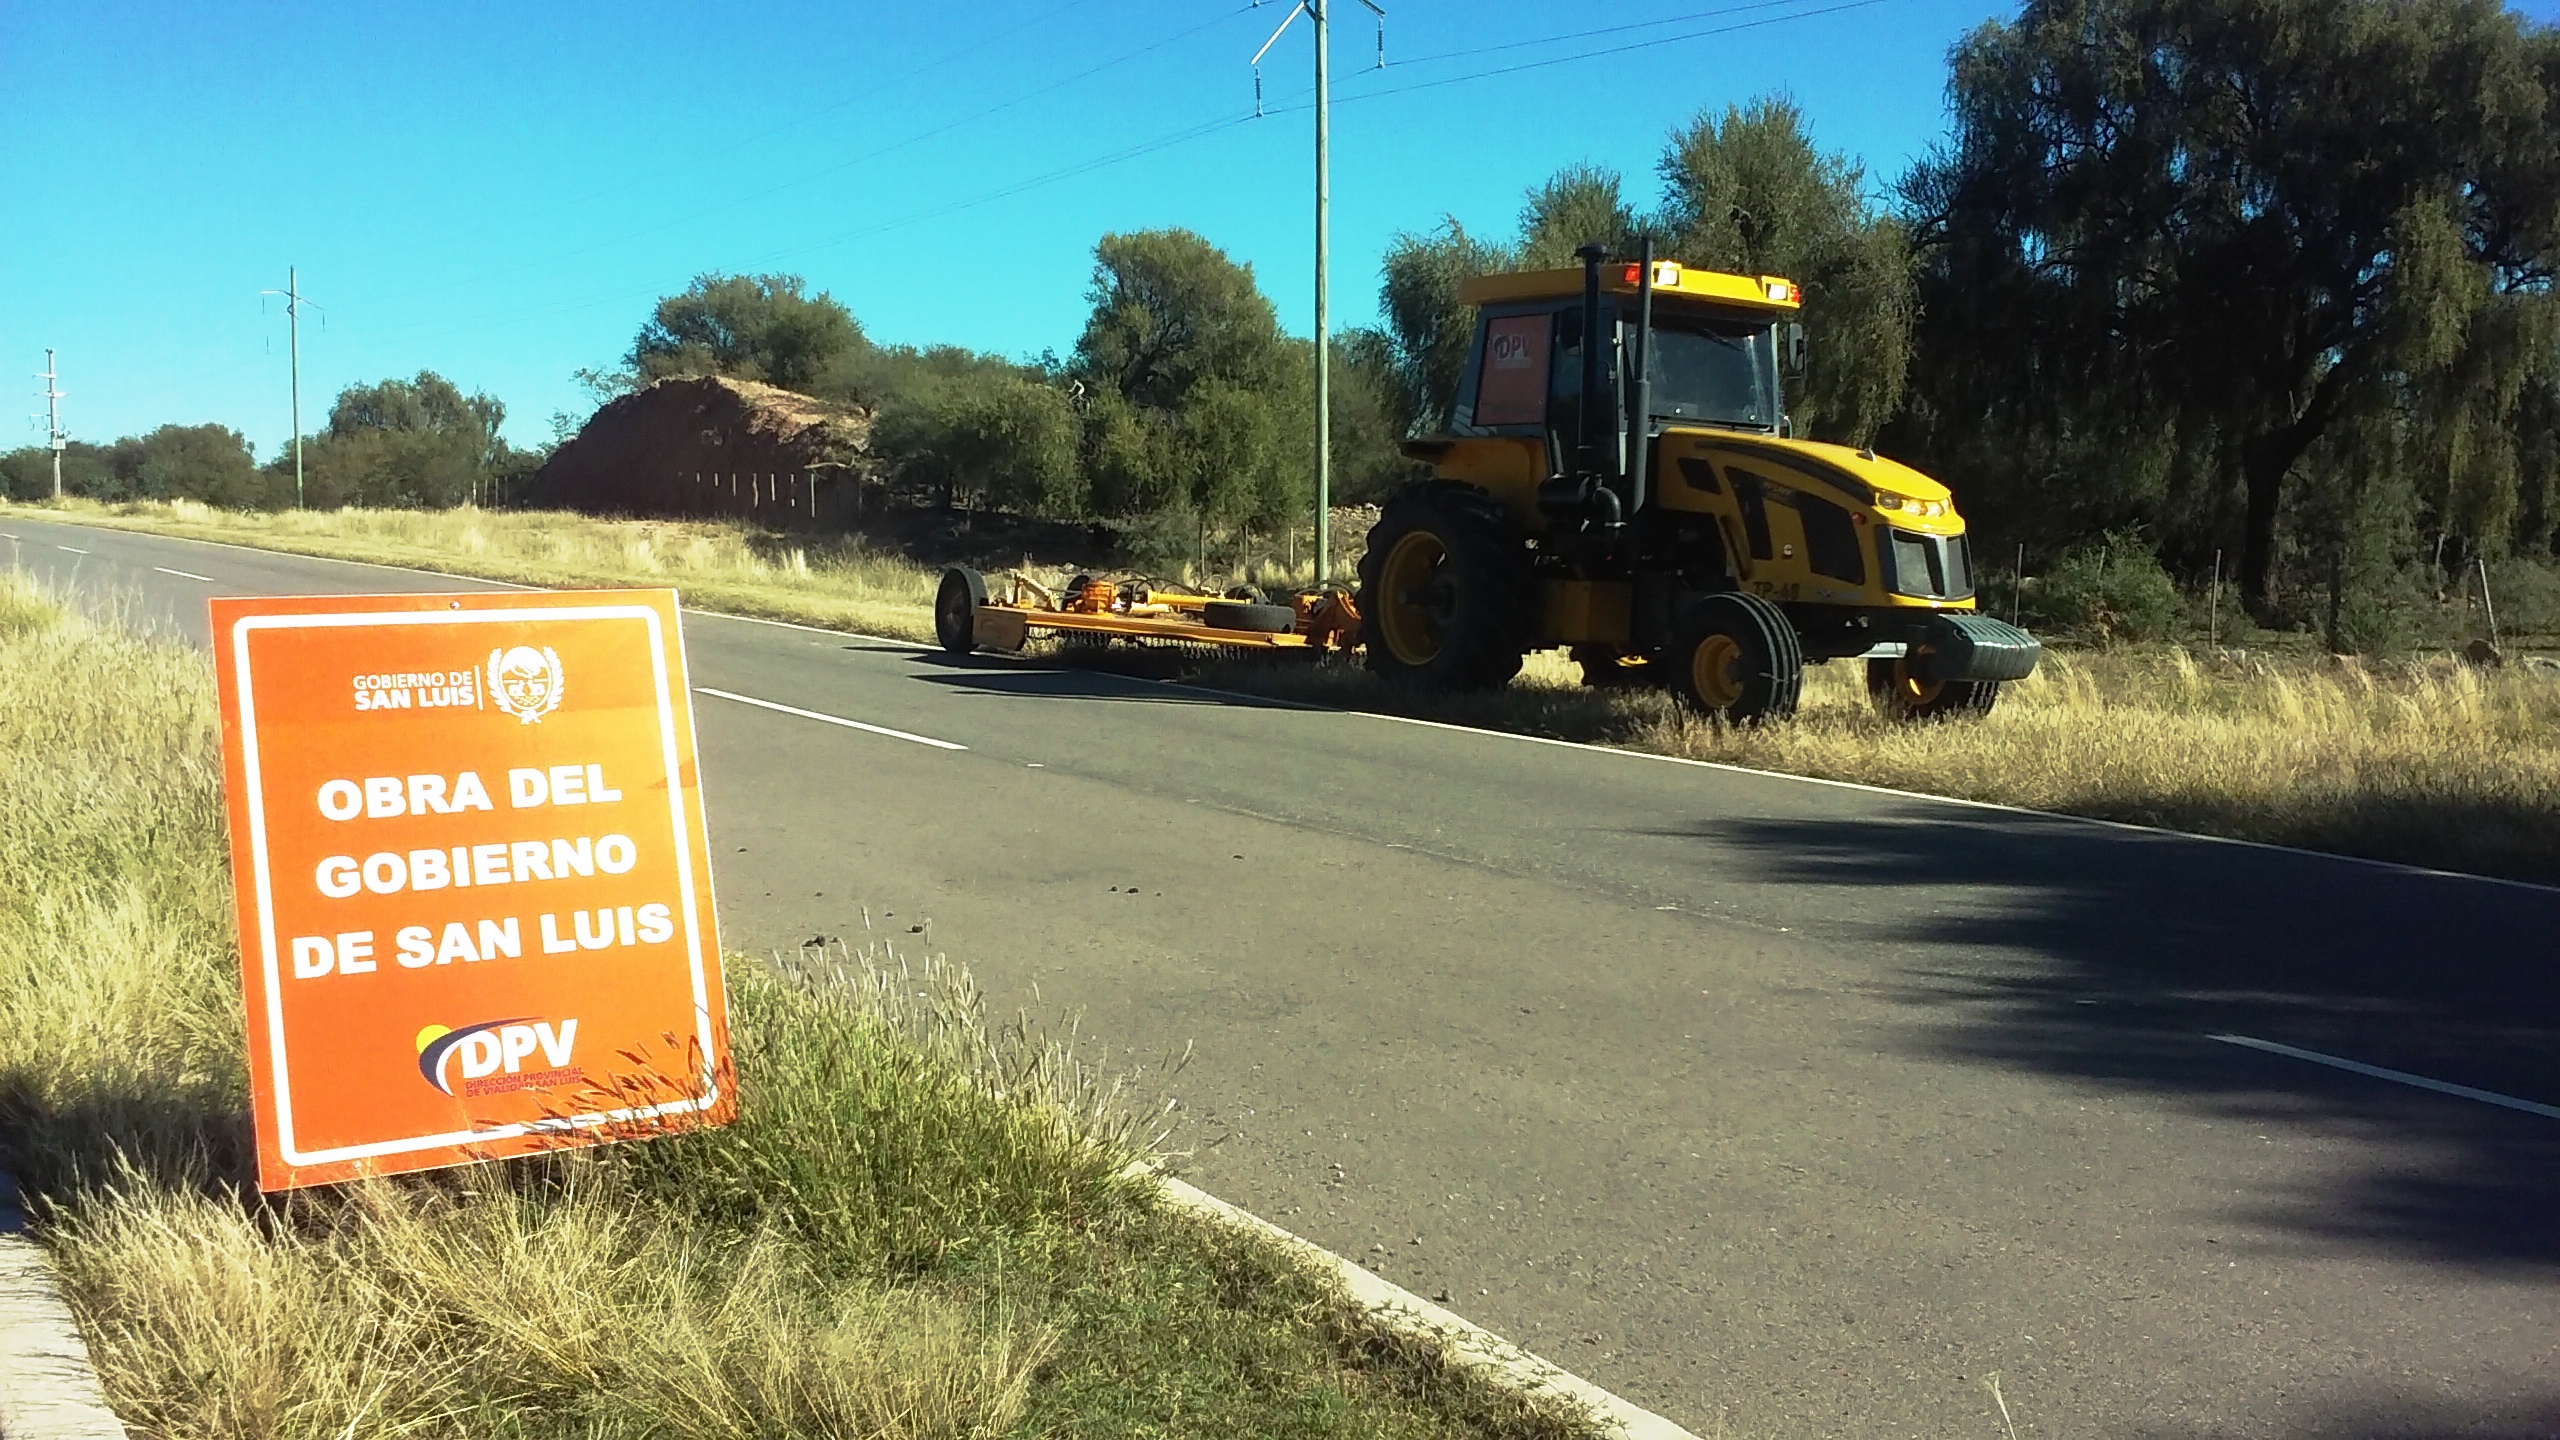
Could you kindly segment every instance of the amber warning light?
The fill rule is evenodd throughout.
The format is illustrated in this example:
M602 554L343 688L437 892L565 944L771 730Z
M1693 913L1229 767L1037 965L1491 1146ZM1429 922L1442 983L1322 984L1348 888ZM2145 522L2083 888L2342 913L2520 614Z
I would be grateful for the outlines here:
M211 603L260 1181L267 1191L636 1137L727 1121L735 1106L709 856L674 591L217 599Z

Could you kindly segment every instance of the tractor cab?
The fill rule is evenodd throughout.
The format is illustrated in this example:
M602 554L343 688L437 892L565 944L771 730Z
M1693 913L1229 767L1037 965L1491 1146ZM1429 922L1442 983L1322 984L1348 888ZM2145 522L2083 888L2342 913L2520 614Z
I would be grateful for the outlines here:
M1944 484L1870 451L1797 439L1784 406L1784 381L1806 363L1799 288L1785 277L1726 274L1654 259L1613 263L1589 246L1579 267L1476 277L1459 290L1479 318L1446 435L1406 443L1437 475L1394 498L1373 534L1359 609L1369 620L1373 669L1456 689L1508 680L1525 650L1569 646L1593 684L1669 683L1701 708L1736 720L1792 710L1803 663L1862 656L1880 704L1913 715L1986 710L1999 684L2031 672L2039 649L2024 633L1977 615L1966 528ZM1462 575L1482 571L1473 606L1461 604ZM1710 620L1723 630L1702 661L1696 642ZM1436 539L1396 548L1415 527Z

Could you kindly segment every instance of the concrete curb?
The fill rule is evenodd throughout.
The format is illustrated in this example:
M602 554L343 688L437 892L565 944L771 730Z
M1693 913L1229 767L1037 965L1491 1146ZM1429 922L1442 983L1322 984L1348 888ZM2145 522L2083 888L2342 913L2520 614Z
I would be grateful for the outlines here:
M0 1436L8 1440L127 1440L127 1432L108 1405L74 1321L54 1288L52 1266L36 1241L29 1236L15 1183L0 1173Z
M1557 1397L1585 1409L1625 1440L1701 1440L1691 1431L1615 1395L1480 1326L1387 1280L1371 1271L1184 1182L1138 1164L1131 1171L1154 1179L1168 1205L1211 1223L1266 1239L1334 1276L1354 1300L1385 1329L1401 1337L1431 1343L1453 1363L1527 1399Z

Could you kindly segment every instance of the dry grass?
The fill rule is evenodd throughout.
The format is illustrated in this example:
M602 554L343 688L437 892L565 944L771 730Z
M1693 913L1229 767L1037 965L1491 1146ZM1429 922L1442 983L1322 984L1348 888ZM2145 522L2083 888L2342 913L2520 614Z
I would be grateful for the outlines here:
M1580 687L1577 669L1556 654L1533 656L1521 679L1502 693L1437 700L1397 692L1342 664L1298 670L1229 665L1203 677L1212 683L1290 698L1404 713L1733 764L2507 877L2560 883L2560 672L2539 668L2476 669L2443 657L2388 664L2239 655L2205 657L2173 648L2050 653L2034 678L2008 687L1988 718L1913 725L1881 717L1866 700L1860 667L1840 661L1810 671L1800 715L1788 724L1735 728L1698 723L1661 692L1596 692Z
M1130 1095L1033 1023L992 1024L964 969L933 960L910 968L879 946L731 967L741 1115L728 1129L262 1199L254 1194L209 677L200 654L82 622L10 576L0 579L0 1006L0 1164L20 1177L115 1407L139 1435L201 1437L946 1437L1010 1435L1561 1436L1583 1432L1378 1338L1329 1284L1270 1251L1165 1212L1122 1169L1159 1139Z
M331 558L358 560L550 587L678 586L689 606L921 641L932 639L930 605L938 572L843 541L781 536L737 522L605 519L565 512L450 510L224 511L187 501L100 504L74 501L59 508L67 517L91 523Z

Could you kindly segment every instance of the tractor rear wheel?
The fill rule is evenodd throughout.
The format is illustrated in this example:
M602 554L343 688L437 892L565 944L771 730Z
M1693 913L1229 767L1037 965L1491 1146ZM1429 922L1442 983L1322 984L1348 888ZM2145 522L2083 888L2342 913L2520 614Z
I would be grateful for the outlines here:
M1533 583L1522 541L1499 505L1478 489L1445 482L1430 482L1406 488L1389 500L1369 537L1356 604L1363 623L1367 668L1384 678L1443 693L1498 688L1519 672L1532 625Z
M1731 592L1707 596L1693 607L1676 634L1670 657L1679 693L1693 711L1737 725L1791 716L1797 707L1804 675L1801 647L1793 625L1776 605L1755 595Z
M2001 687L1998 681L1925 681L1912 672L1910 657L1868 660L1865 682L1871 699L1883 713L1895 718L1913 720L1986 714L1993 708Z
M955 655L967 655L975 650L975 608L986 603L988 594L983 575L967 566L951 566L945 570L937 591L934 612L937 639L945 650Z

